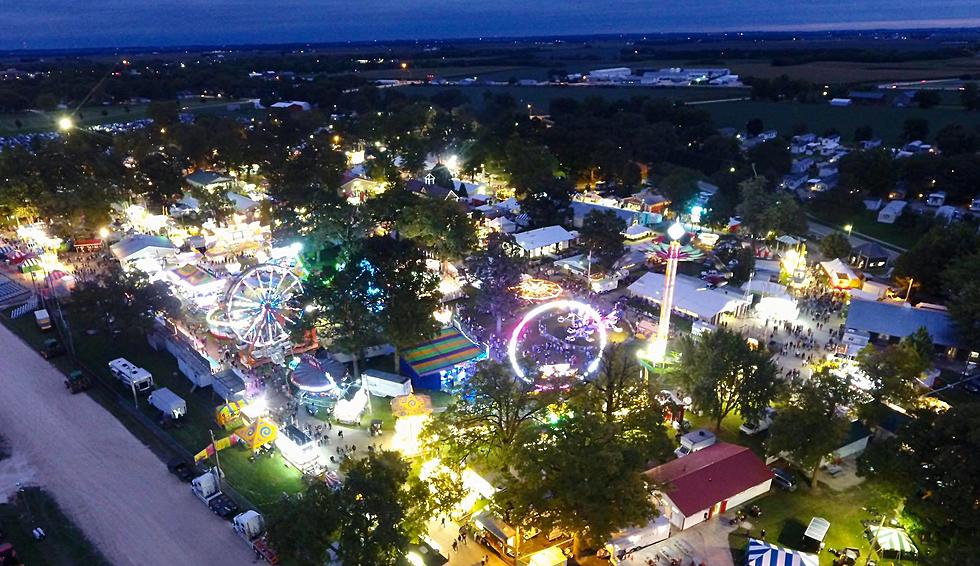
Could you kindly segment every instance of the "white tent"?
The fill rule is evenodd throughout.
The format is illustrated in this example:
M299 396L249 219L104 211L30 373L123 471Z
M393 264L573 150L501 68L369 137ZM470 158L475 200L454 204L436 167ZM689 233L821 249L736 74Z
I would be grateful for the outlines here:
M883 552L895 553L900 555L907 554L918 554L918 551L908 534L905 530L891 527L870 525L867 529L871 535L875 545Z
M816 555L779 547L760 540L750 538L745 556L745 566L819 566L819 560Z
M678 275L675 282L673 307L677 311L705 321L714 322L719 315L726 312L735 313L744 308L749 303L739 294L730 294L722 290L708 289L705 282L685 275ZM664 289L664 274L648 272L628 287L630 294L660 304Z

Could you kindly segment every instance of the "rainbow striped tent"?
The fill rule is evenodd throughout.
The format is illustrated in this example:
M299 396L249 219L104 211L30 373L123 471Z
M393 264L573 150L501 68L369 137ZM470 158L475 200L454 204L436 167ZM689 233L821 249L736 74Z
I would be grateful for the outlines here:
M440 372L451 368L459 364L480 358L484 353L479 347L468 339L456 327L445 327L433 339L405 350L401 354L401 366L404 373L412 377L414 386L427 389L440 389Z
M192 287L197 287L203 285L207 285L215 282L216 278L204 270L192 264L186 264L172 271L177 277Z

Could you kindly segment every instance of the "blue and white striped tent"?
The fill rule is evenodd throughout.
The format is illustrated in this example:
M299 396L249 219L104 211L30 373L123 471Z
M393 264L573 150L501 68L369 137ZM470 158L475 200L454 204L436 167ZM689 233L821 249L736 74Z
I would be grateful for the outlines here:
M750 538L746 552L745 566L819 566L819 559L815 555L779 547L760 540Z

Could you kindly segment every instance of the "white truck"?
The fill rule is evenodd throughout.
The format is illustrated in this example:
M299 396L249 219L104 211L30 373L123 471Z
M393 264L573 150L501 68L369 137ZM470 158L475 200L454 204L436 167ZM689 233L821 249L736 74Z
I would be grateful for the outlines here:
M217 515L225 519L230 519L239 511L236 503L229 497L221 492L220 487L219 473L216 468L212 468L211 470L191 480L191 489L195 496L203 502Z
M153 385L153 379L151 374L146 370L133 364L124 358L118 358L109 362L108 365L111 373L128 387L132 388L139 392L147 392Z
M680 440L680 445L674 452L676 457L680 458L708 447L714 445L717 441L715 434L706 429L698 429L682 436Z
M34 312L34 316L37 324L41 331L45 331L50 330L52 326L50 315L46 309L40 309Z
M738 429L745 434L750 436L768 430L772 424L776 416L776 412L772 407L767 407L760 418L756 422L746 421Z
M186 401L167 388L162 388L154 390L148 397L148 400L151 405L158 409L166 416L173 419L178 419L186 414L187 410Z
M261 556L268 564L276 564L280 561L277 554L271 547L268 542L265 531L264 519L259 513L253 510L249 510L235 516L232 521L232 525L235 532L244 540L248 543L257 556Z

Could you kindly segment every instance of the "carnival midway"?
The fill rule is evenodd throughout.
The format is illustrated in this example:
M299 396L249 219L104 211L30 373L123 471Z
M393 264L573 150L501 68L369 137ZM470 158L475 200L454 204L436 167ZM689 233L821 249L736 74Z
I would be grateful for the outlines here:
M788 380L809 371L808 365L847 350L839 308L855 293L884 293L844 265L807 266L805 243L789 236L763 244L736 237L737 219L724 230L712 230L700 224L700 210L669 214L664 206L598 204L597 195L578 197L577 203L604 207L630 217L621 258L603 265L593 259L594 250L577 243L578 233L554 226L519 232L520 207L504 188L482 184L459 204L476 227L478 251L496 237L508 237L510 254L521 257L522 274L508 287L507 313L483 309L471 300L481 281L464 256L451 263L430 256L426 261L429 276L438 279L439 307L431 314L438 330L427 339L397 347L382 340L351 352L309 322L324 307L308 300L313 250L304 238L277 236L266 185L206 170L188 173L187 186L225 196L231 210L218 221L191 195L158 212L130 202L113 205L108 222L95 234L60 234L44 218L22 223L6 235L0 250L4 263L0 300L13 319L29 320L47 334L43 354L69 353L77 361L79 374L65 382L73 394L97 382L110 388L171 436L181 449L170 466L215 513L230 519L259 555L274 564L278 559L264 537L260 508L312 481L341 486L346 462L390 450L417 461L423 476L446 471L437 459L423 458L419 440L432 416L447 409L475 372L487 363L500 363L534 395L596 378L610 344L636 344L642 371L656 372L677 359L671 347L679 328L696 335L726 326L744 328L754 345L774 351ZM454 512L435 522L419 543L430 556L459 555L485 563L563 564L573 550L571 533L539 533L523 539L487 503L498 489L481 471L469 466L456 476L465 493ZM101 333L76 314L76 293L106 284L109 277L139 277L145 286L163 285L179 303L178 309L160 309L142 335L148 348L128 350L134 330L107 324ZM751 278L744 290L726 287L739 260L721 261L722 250L750 249L763 276ZM354 207L384 191L383 186L358 176L357 161L351 161L351 174L358 182L343 195ZM665 420L679 429L691 399L665 390L674 407ZM619 538L599 553L614 559L631 545ZM657 543L670 533L661 520L647 530ZM89 355L97 342L102 359Z

